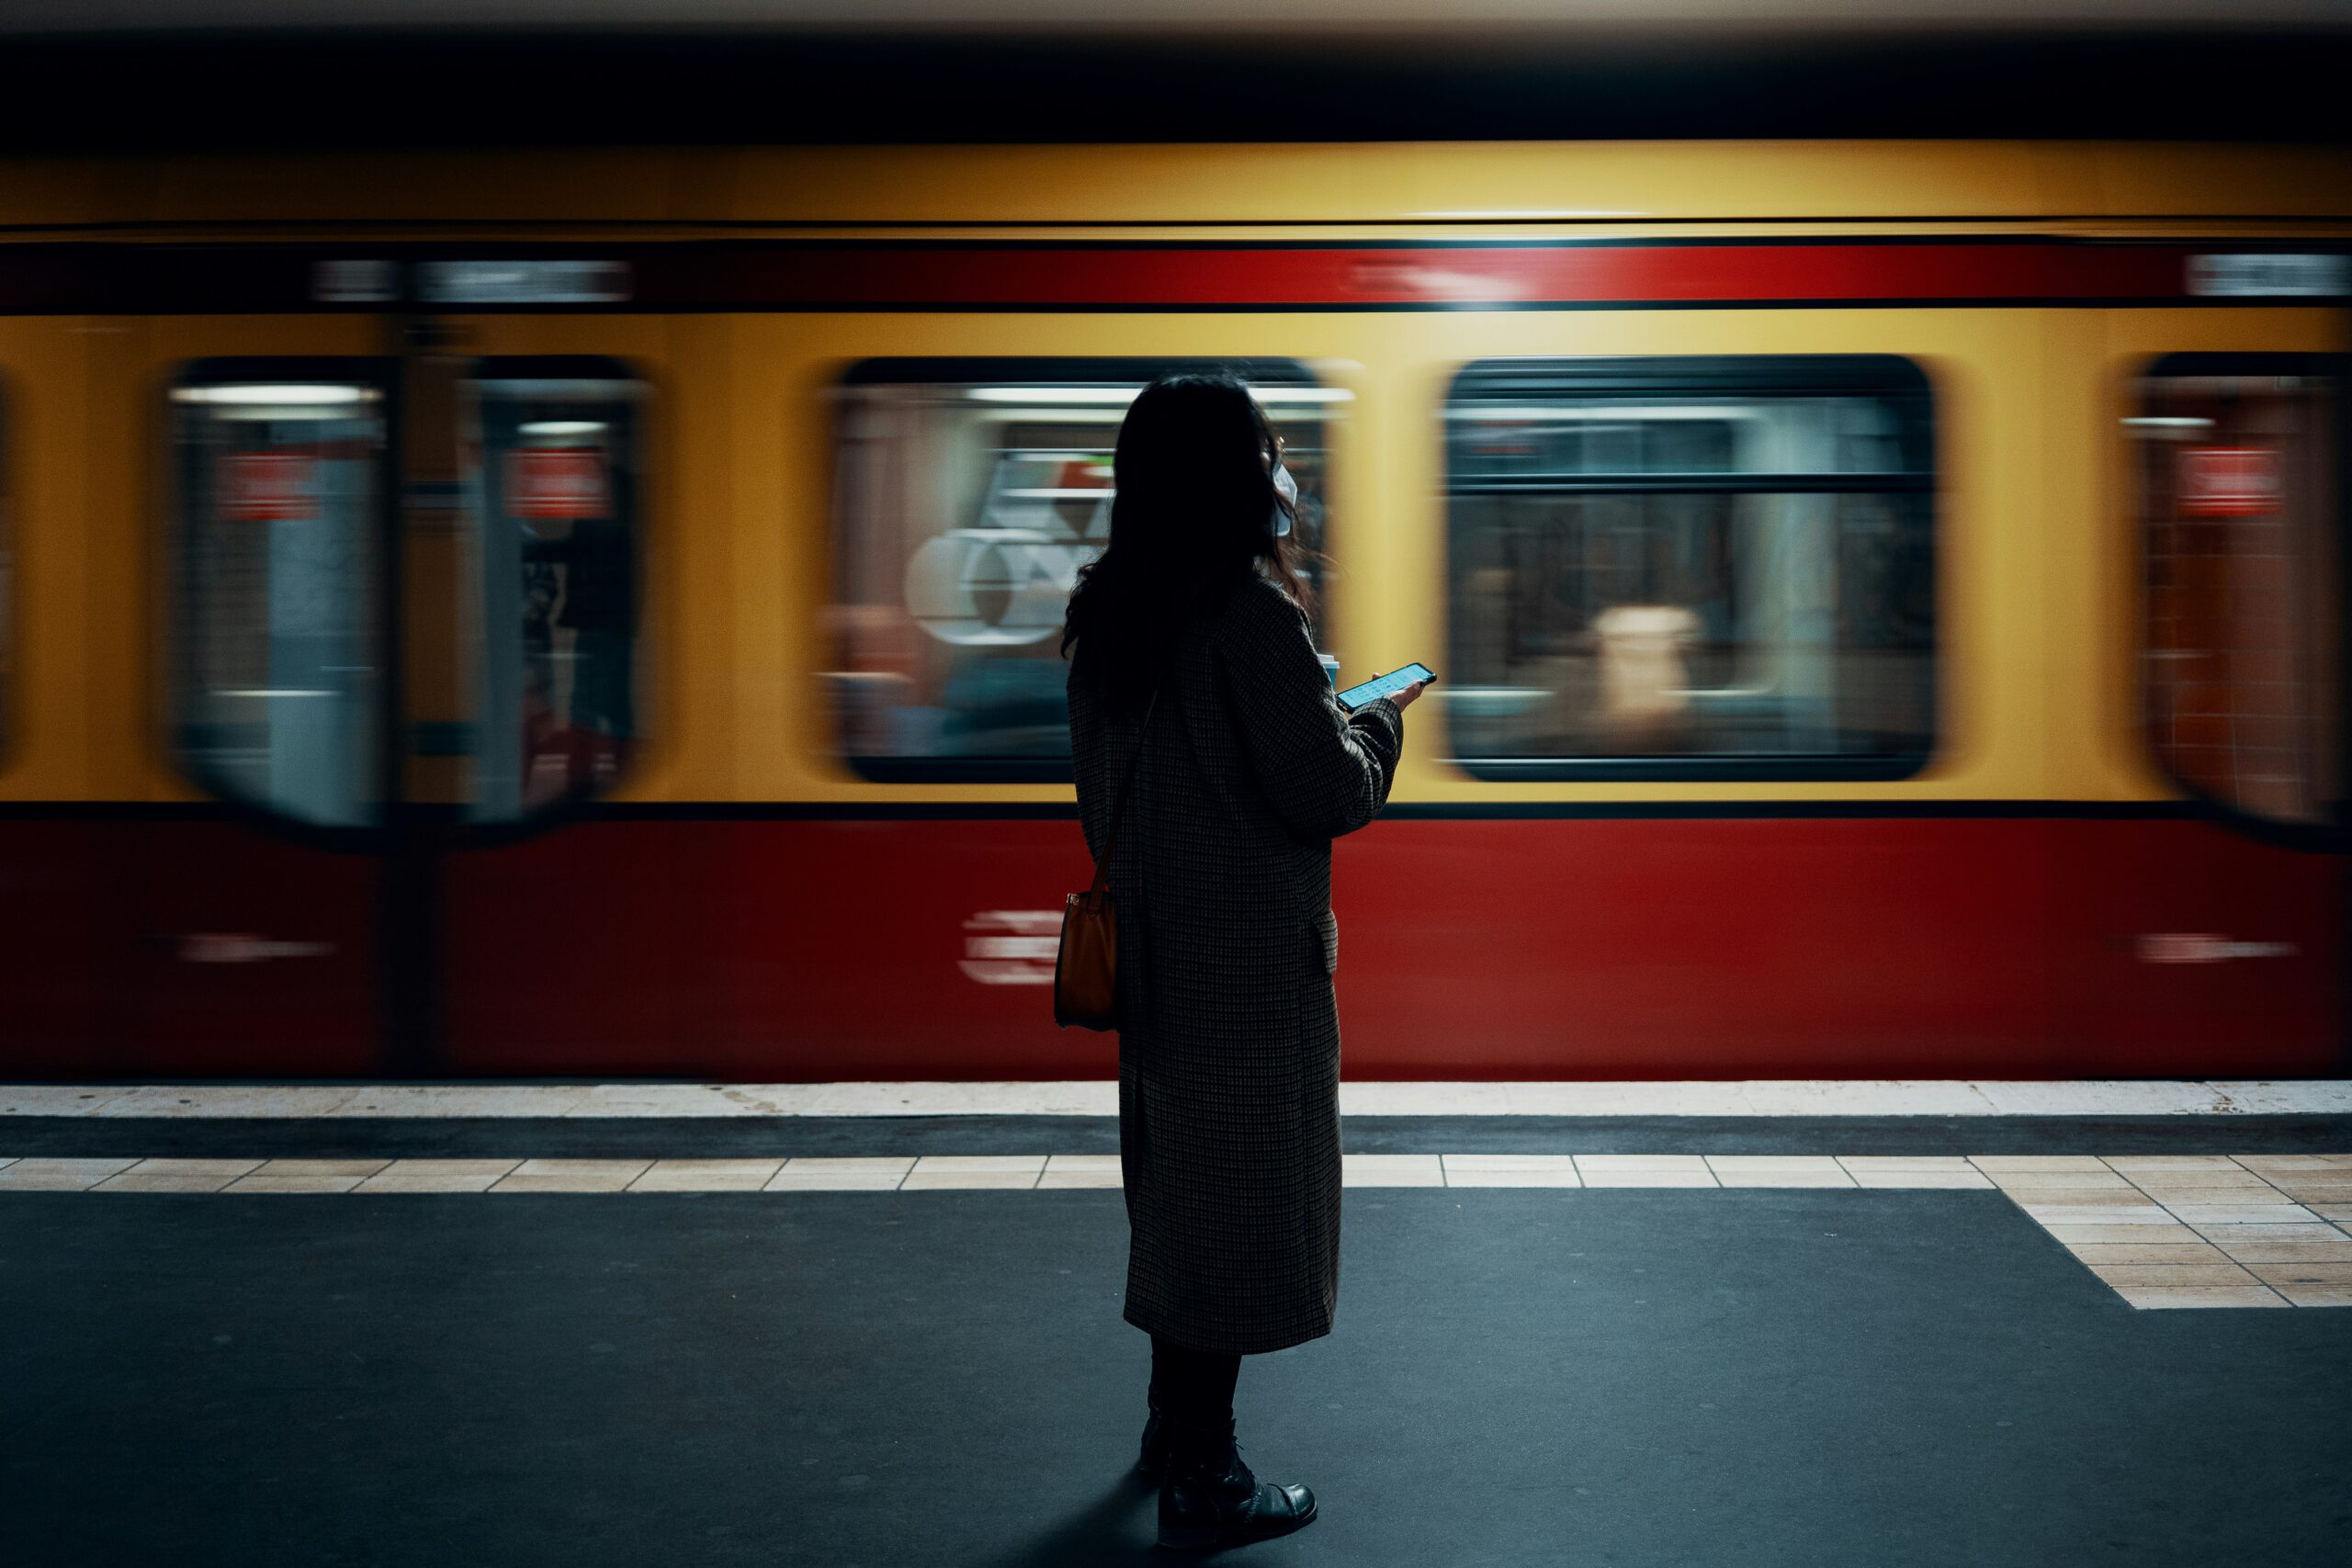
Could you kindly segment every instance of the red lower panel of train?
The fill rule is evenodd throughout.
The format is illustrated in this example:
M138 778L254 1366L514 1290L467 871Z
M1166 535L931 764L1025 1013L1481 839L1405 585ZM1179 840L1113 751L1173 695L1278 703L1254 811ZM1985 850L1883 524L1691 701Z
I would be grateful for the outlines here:
M2295 1075L2345 1070L2345 859L2266 845L2202 820L2127 818L1390 819L1338 844L1335 886L1346 1072L1363 1078ZM438 1068L453 1075L675 1075L748 1081L1107 1077L1115 1056L1111 1037L1053 1028L1047 991L1060 899L1089 870L1069 820L617 818L447 858L427 916L440 927ZM287 843L228 822L33 823L0 826L11 896L0 912L0 1074L355 1075L383 1070L379 863Z
M228 820L159 818L0 820L0 1077L146 1075L325 1077L367 1074L379 1065L381 1036L379 904L383 869L374 857L337 854L296 844Z

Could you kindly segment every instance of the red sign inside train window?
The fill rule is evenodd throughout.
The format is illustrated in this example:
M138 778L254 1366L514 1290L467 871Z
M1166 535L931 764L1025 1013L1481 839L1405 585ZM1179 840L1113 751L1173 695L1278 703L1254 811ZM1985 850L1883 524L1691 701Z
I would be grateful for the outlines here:
M602 517L609 514L609 488L605 454L593 448L518 448L508 454L505 490L509 514L521 518L566 519Z
M271 521L315 517L318 496L314 462L308 455L259 453L229 454L220 460L216 478L216 502L220 516L231 521Z
M2279 500L2280 479L2278 449L2271 446L2188 446L2181 451L2181 512L2184 515L2208 517L2260 515L2274 512Z

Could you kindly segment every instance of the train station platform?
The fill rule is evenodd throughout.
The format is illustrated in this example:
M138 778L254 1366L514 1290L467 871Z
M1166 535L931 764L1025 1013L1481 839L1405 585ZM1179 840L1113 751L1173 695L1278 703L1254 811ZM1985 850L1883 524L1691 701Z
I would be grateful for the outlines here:
M1154 1492L1131 1475L1148 1345L1118 1317L1126 1240L1107 1085L121 1085L0 1086L0 1560L13 1563L786 1564L981 1568L1179 1561L1150 1549ZM1225 1559L1295 1564L1966 1565L2339 1564L2352 1536L2352 1084L1348 1085L1342 1294L1332 1337L1245 1363L1237 1406L1245 1456L1266 1478L1313 1484L1322 1517L1304 1532Z

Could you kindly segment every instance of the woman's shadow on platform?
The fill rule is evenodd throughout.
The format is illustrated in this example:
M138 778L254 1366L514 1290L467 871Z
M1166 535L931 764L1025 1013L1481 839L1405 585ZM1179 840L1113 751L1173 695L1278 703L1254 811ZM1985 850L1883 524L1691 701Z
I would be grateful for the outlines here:
M1075 1565L1135 1563L1164 1564L1176 1560L1174 1554L1160 1551L1154 1543L1158 1486L1125 1471L1094 1501L1023 1545L988 1558L974 1568L1071 1568Z

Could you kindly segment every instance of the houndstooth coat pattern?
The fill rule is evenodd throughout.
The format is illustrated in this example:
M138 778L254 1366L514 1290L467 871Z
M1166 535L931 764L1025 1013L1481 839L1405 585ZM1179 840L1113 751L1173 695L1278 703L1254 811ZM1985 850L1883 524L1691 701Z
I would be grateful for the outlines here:
M1331 839L1366 826L1385 805L1402 743L1402 711L1384 698L1351 714L1332 698L1302 610L1278 584L1255 577L1196 605L1176 639L1110 870L1117 913L1121 1152L1131 1241L1124 1317L1143 1330L1204 1351L1261 1354L1329 1333L1339 1271L1341 1183L1339 1108L1340 1036L1333 984L1339 931L1329 906ZM1089 851L1101 855L1117 788L1144 728L1137 715L1110 713L1097 695L1081 637L1068 684L1078 804Z

